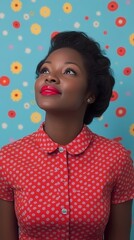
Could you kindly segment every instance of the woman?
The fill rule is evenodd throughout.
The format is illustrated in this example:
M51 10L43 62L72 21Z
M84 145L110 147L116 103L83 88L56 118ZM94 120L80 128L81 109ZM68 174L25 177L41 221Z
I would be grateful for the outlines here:
M46 112L45 122L43 122L37 132L31 134L11 144L4 146L1 150L1 154L0 223L0 240L14 240L18 239L25 240L39 240L43 239L54 240L66 240L70 239L75 240L130 240L131 215L132 201L134 194L134 173L132 163L128 153L121 144L107 139L92 132L86 125L92 122L93 118L101 116L108 107L114 84L114 79L110 67L110 62L108 58L102 54L99 44L82 32L72 32L58 33L52 40L48 54L38 65L36 69L37 77L35 84L35 96L38 106Z

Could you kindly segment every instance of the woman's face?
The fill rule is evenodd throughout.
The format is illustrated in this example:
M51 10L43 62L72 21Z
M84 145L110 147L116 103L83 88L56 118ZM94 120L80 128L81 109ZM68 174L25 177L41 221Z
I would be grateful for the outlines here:
M87 92L87 76L82 57L77 51L70 48L63 48L56 50L50 54L44 62L40 69L39 73L39 77L37 79L35 83L35 95L38 106L46 111L70 112L85 110L87 105L87 99L89 95Z

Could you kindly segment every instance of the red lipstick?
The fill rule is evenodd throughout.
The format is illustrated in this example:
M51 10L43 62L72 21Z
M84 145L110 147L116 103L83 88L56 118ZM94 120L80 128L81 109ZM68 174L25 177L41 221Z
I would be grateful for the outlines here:
M59 90L56 88L52 86L43 86L41 89L40 93L45 96L55 95L60 94Z

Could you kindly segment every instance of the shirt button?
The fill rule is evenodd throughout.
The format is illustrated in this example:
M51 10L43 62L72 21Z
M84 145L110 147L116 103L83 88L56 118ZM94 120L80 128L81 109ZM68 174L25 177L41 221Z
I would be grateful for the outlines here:
M63 208L62 210L62 214L67 214L67 209Z
M59 147L59 151L60 153L64 151L64 148L63 147Z

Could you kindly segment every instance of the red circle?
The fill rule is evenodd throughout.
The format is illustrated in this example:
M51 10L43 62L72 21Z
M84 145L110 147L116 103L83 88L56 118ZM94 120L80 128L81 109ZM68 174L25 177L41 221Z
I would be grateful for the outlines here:
M16 116L16 112L13 110L9 110L8 112L8 116L11 118L15 118Z
M115 24L119 27L123 27L126 23L126 18L124 17L118 17L117 19L116 17Z
M18 21L14 21L12 24L14 28L18 28L16 29L20 28L20 22Z
M110 11L116 11L118 8L118 3L114 1L112 1L108 3L107 7L109 10Z
M10 79L6 76L2 76L0 79L0 85L4 86L8 86L10 83Z
M125 116L127 111L125 107L118 107L116 110L116 115L117 117L121 117Z
M118 98L118 92L114 90L112 93L112 95L110 101L116 101Z
M56 31L51 33L51 38L53 38L60 32Z
M123 70L123 74L127 76L128 76L132 73L132 69L129 67L125 67Z
M106 123L103 125L107 128L109 126L108 123Z
M126 53L126 49L124 47L121 47L117 48L117 54L120 56L124 56Z

